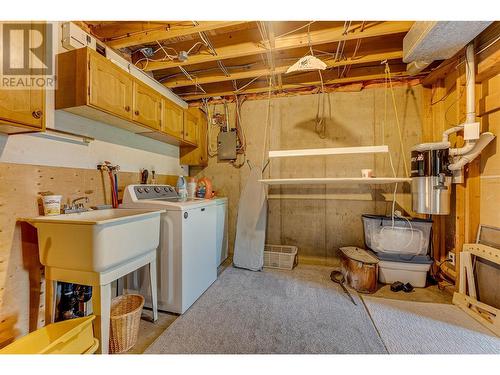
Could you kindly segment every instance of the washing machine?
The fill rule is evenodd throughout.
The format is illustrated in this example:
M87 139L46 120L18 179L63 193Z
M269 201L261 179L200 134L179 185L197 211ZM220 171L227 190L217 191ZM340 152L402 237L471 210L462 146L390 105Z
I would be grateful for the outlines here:
M163 209L166 211L161 216L160 245L158 249L157 263L158 289L158 308L163 311L183 314L210 286L217 279L217 253L216 249L217 207L217 201L194 198L181 199L171 185L128 185L124 193L121 208ZM149 283L146 270L141 269L125 280L125 288L129 290L138 290L146 299L146 306L150 305L149 297Z

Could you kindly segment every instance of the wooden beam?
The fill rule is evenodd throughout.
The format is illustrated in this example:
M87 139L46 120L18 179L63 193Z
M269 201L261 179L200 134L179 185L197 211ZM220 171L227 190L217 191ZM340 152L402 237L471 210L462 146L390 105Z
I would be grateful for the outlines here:
M248 22L249 21L199 21L197 25L193 25L189 27L181 26L148 30L131 35L125 35L119 38L106 41L104 42L109 46L116 49L145 44L154 42L158 40L163 40L181 37L193 34L232 26Z
M282 37L275 38L275 51L279 51L301 47L307 47L309 44L314 45L332 43L344 40L348 40L373 37L406 32L411 28L413 22L409 21L388 21L366 27L362 32L358 24L353 26L344 36L344 27L341 26L312 31L309 33L305 32ZM190 56L188 60L183 62L175 61L151 61L144 67L146 71L151 71L214 61L254 55L266 53L270 47L268 42L260 43L252 41L222 46L214 46L217 51L217 55L213 55L206 53L202 53Z
M430 87L434 83L439 80L443 79L452 71L457 67L458 61L459 60L455 57L449 59L444 61L436 68L429 73L422 81L422 85L425 87Z
M477 67L476 82L481 82L494 76L500 73L500 43L498 43L494 46L492 46L490 50L487 50L482 53L478 55L478 62Z
M385 73L377 73L375 74L368 74L361 76L357 76L334 79L329 80L324 82L325 85L337 84L341 84L353 82L359 82L376 80L385 78ZM231 96L235 95L235 91L225 91L223 92L210 92L206 93L182 95L182 93L176 94L180 96L185 100L195 100L212 97L221 96ZM316 86L320 84L320 81L315 81L313 82L306 82L298 84L283 84L283 90L288 90L307 87L308 86ZM264 92L268 91L270 89L267 87L261 87L243 90L237 93L240 95L243 94L250 94ZM399 72L395 73L392 73L391 78L397 78L408 77L407 72Z
M277 79L279 79L279 87L282 87L282 83L281 74L276 71L276 66L274 58L275 42L275 36L273 23L269 21L264 23L267 28L268 35L269 41L269 49L267 54L270 71L271 76L273 77L272 81L275 89L277 85Z
M479 117L489 114L496 111L500 109L500 91L495 93L491 94L479 99L479 101L476 106L476 112Z
M197 84L204 84L227 81L253 78L261 76L268 76L272 74L270 69L266 68L261 68L259 69L247 70L233 73L228 76L219 73L211 75L196 77L193 72L192 76ZM328 68L331 68L340 66L369 63L402 58L403 51L394 51L390 52L371 54L339 61L325 61ZM182 77L169 80L163 82L164 85L169 88L175 88L194 85L192 81L183 76ZM280 65L275 67L275 73L280 75L286 72L289 66L288 64L286 65Z

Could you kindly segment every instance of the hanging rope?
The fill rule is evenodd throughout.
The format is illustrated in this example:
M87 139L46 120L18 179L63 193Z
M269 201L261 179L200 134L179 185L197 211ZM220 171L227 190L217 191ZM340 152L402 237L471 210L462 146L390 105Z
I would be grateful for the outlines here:
M385 61L385 76L388 83L391 94L392 100L398 132L400 142L401 154L402 159L406 177L410 176L408 167L406 159L401 129L398 113L395 96L394 91L392 84L390 68L388 63L389 62ZM387 91L387 85L386 87L386 93ZM386 116L384 120L386 122Z

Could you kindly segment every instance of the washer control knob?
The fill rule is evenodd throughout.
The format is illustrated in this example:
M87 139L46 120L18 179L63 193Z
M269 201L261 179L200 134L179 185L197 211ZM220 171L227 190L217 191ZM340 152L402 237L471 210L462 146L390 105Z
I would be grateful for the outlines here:
M147 193L151 192L150 191L150 188L146 187L145 189L144 187L144 191Z
M137 187L137 193L142 193L143 192L143 188L139 187L138 189Z
M156 187L154 188L155 192L160 193L161 192L161 188L160 187Z
M164 190L165 192L169 192L169 188L168 187L164 187Z

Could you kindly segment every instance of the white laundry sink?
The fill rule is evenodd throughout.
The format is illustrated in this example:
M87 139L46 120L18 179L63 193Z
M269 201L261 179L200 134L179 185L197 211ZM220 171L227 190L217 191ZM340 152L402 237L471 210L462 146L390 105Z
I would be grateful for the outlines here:
M159 244L160 218L161 210L119 209L107 209L52 216L45 216L23 219L36 227L38 231L38 237L40 261L44 266L70 270L94 272L104 272L157 248Z

